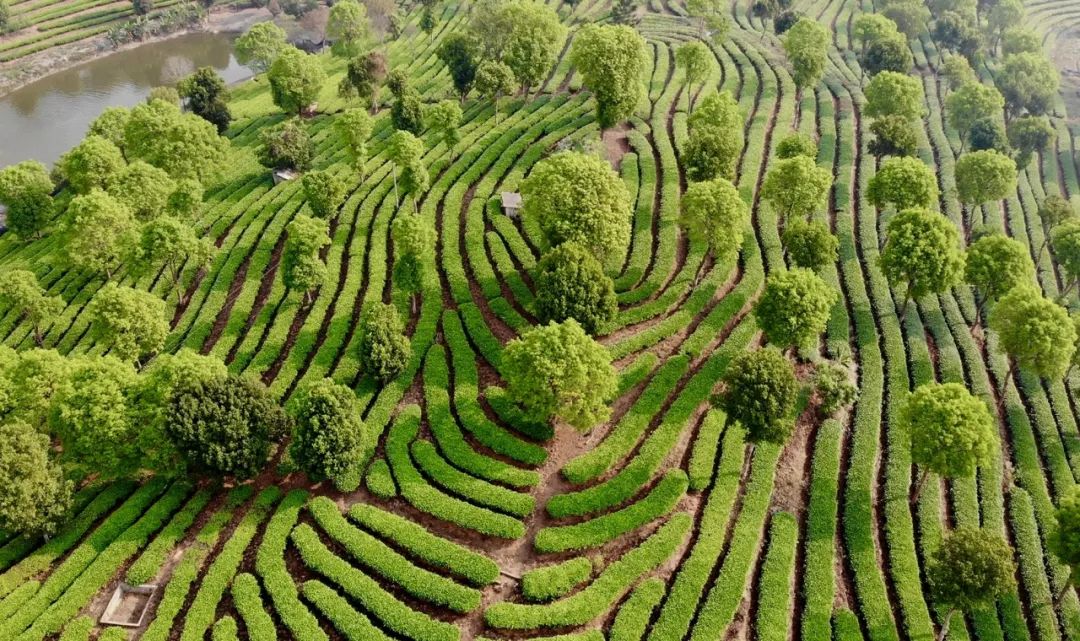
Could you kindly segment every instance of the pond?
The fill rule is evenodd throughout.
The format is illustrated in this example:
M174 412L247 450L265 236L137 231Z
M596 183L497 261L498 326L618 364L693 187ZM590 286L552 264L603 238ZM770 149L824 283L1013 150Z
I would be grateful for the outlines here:
M152 87L173 84L199 67L212 65L229 84L251 76L253 72L238 63L232 53L232 44L235 34L198 32L150 43L95 59L42 78L0 98L0 167L28 159L36 159L50 165L84 136L90 122L108 106L132 106L143 100Z

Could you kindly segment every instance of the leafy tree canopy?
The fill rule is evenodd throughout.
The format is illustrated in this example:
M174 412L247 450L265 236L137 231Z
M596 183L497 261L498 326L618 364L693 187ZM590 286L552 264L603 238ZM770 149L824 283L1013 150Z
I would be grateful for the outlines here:
M10 310L14 310L32 329L35 342L39 347L42 343L42 327L63 311L65 303L60 296L50 296L39 284L33 272L22 269L7 269L0 273L0 305Z
M756 320L769 343L784 347L792 346L809 347L824 330L830 316L832 308L839 299L839 293L811 270L802 267L775 272L767 277L764 290L754 309Z
M866 103L865 112L871 119L892 115L901 116L909 120L915 120L921 117L924 111L923 100L924 95L922 85L918 78L891 71L884 71L874 76L865 89Z
M907 397L900 409L899 422L911 435L912 460L922 468L949 478L971 477L978 467L989 465L998 446L995 423L986 402L970 393L963 385L956 383L929 383L919 387Z
M5 531L29 536L50 535L54 533L70 508L73 483L64 479L63 469L50 456L51 445L48 437L23 421L0 422L0 525Z
M326 79L325 71L317 56L305 53L294 47L288 46L281 50L269 69L268 76L274 104L287 113L298 114L315 102Z
M169 327L165 315L165 303L152 293L108 283L97 292L89 305L89 310L92 320L92 329L95 339L110 349L110 353L125 361L139 361L142 357L160 351L169 332Z
M817 166L815 160L804 156L796 156L791 158L777 160L771 164L762 185L762 196L784 218L804 217L826 206L829 191L832 185L832 173L827 169Z
M1046 57L1041 53L1019 53L1007 56L995 78L1008 107L1012 115L1019 115L1024 110L1033 115L1042 115L1048 111L1058 91L1060 80L1059 72Z
M165 171L140 160L132 162L121 170L108 188L108 193L125 205L141 221L152 220L162 213L176 187L176 183Z
M345 141L346 147L352 159L354 169L363 175L368 154L367 141L371 135L372 127L372 119L364 109L351 108L346 110L334 120L334 126Z
M956 226L943 216L923 209L907 209L894 216L887 224L887 238L880 256L880 266L891 285L906 287L908 298L944 291L958 283L963 274L964 258Z
M190 113L183 113L177 105L160 100L152 100L134 107L125 130L125 149L129 160L143 160L166 171L175 179L192 178L203 181L216 176L226 160L229 141L220 136L212 123Z
M302 179L302 187L305 199L313 214L319 218L328 219L334 216L344 200L346 189L346 184L331 171L312 171L304 175Z
M1037 152L1041 153L1047 150L1056 137L1055 131L1046 117L1038 116L1022 116L1014 119L1008 123L1007 130L1008 141L1017 151L1017 167L1023 169L1030 165L1033 155Z
M24 161L0 169L0 200L7 208L7 224L11 232L25 240L39 236L51 217L54 206L52 197L53 183L45 166L38 161Z
M1033 285L1023 285L1014 288L1001 297L991 310L989 322L991 329L997 334L1002 350L1012 358L1017 366L1042 378L1057 379L1065 374L1071 361L1077 336L1075 327L1066 309L1042 295L1041 291Z
M579 323L572 318L560 323L552 322L532 329L507 344L503 353L503 368L509 396L520 405L527 419L544 422L563 421L582 431L587 431L610 416L610 409L607 404L617 393L617 372L611 364L611 356L605 348L588 336Z
M374 303L364 310L358 330L360 346L361 371L384 383L392 379L405 369L411 354L411 345L397 311L393 306L381 303Z
M818 149L817 144L813 137L799 132L791 132L783 137L777 145L776 150L777 157L783 159L791 158L797 156L804 156L816 160L818 155Z
M749 208L736 187L729 181L721 178L710 181L691 183L682 197L680 223L692 239L705 241L714 257L719 260L726 260L738 251L743 242L744 232L749 222Z
M599 257L622 253L629 243L631 210L629 194L624 182L606 161L596 156L575 152L560 152L539 162L521 185L524 216L535 218L553 246L568 241L574 241L589 249Z
M791 260L796 266L813 270L817 270L836 261L839 244L837 237L831 233L827 225L819 221L806 221L799 218L787 223L782 236L784 248Z
M361 53L366 42L370 36L370 26L365 6L356 0L339 0L332 5L329 13L326 30L326 37L331 43L331 53L336 56L346 58L353 58Z
M285 31L271 21L257 23L250 28L235 42L234 49L238 62L250 68L257 73L266 72L281 51L287 47L286 35Z
M783 44L787 58L793 69L793 77L796 87L800 90L817 84L823 76L827 60L827 54L831 39L827 29L810 18L802 18L784 35Z
M893 157L885 160L878 172L869 181L867 192L868 200L878 208L885 208L891 205L898 210L908 209L917 207L930 208L938 199L937 179L933 169L916 157Z
M536 292L536 316L542 324L552 321L560 322L573 317L589 335L595 335L614 318L618 308L612 280L604 271L602 265L588 250L574 242L566 242L547 252L539 262L535 278Z
M970 245L966 253L965 280L980 292L984 300L995 300L1016 286L1032 282L1035 270L1027 247L1019 241L999 233L984 235Z
M454 32L443 38L436 52L437 56L447 67L455 88L461 97L465 98L472 89L478 66L481 60L480 55L481 47L475 36L467 32Z
M274 127L265 129L260 132L261 145L258 149L259 160L264 166L280 169L290 168L302 171L309 168L315 153L313 144L309 135L301 123L296 119L292 119Z
M294 420L293 436L290 448L291 459L307 474L314 479L329 478L337 482L362 462L364 427L360 419L361 409L352 390L328 378L302 386L288 408Z
M784 443L790 435L794 427L794 411L799 388L793 367L776 347L767 346L760 349L742 352L734 358L723 376L723 391L714 401L728 416L729 420L738 422L746 431L746 440L751 443Z
M862 64L869 74L875 75L883 71L889 71L901 73L908 73L914 64L914 58L906 38L899 34L893 36L879 39L870 45L863 56Z
M986 531L960 526L948 535L932 556L927 566L927 581L935 601L953 610L967 611L991 607L999 596L1013 592L1016 587L1013 554L1006 541L999 536Z
M86 137L76 146L61 156L57 164L57 171L77 193L84 194L96 188L105 190L114 182L126 164L123 155L117 146L105 138L91 134Z
M608 25L588 24L580 29L572 40L570 56L572 64L582 75L583 83L593 94L597 102L597 120L601 130L607 129L629 118L635 111L644 94L643 75L648 61L645 39L633 28L623 25Z
M129 208L102 191L95 190L83 195L77 196L71 200L66 213L65 230L67 237L64 247L69 261L77 267L111 277L113 271L119 267L121 259L134 245L137 237L137 223Z
M914 156L918 148L918 138L910 120L902 116L890 115L875 119L870 126L870 131L874 136L869 145L869 152L879 159L885 156Z
M683 70L685 82L691 86L701 83L705 80L710 70L713 58L713 54L705 44L697 40L693 40L680 45L676 50L676 64Z
M946 111L949 124L964 137L969 132L973 124L980 119L1000 116L1004 107L1004 99L999 91L995 88L977 81L973 81L965 84L952 92L946 99Z
M1017 177L1016 164L1010 157L993 150L979 150L960 155L955 164L955 179L958 199L965 205L976 206L992 201L1002 199L1015 190Z

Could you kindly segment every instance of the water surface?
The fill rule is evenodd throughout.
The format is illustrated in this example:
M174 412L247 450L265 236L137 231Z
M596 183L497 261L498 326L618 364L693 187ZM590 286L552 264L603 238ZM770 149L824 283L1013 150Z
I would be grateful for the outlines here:
M93 119L109 106L132 106L143 100L152 87L172 84L201 66L213 66L229 84L250 77L251 71L238 63L232 53L234 34L216 33L193 33L143 45L86 62L38 80L0 98L0 167L27 159L36 159L50 165L64 152L79 142Z

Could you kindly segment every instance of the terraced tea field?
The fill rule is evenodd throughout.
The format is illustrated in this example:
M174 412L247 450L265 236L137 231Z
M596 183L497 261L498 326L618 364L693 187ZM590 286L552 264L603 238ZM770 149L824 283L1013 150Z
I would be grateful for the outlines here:
M197 230L218 248L212 262L184 284L190 296L180 305L170 298L168 353L184 347L222 358L232 372L256 375L282 400L307 381L328 377L355 389L362 409L366 470L362 486L350 494L271 468L250 483L230 488L158 479L88 484L76 493L73 517L46 541L6 535L0 548L0 639L76 641L98 636L98 620L117 582L158 584L144 624L129 633L101 632L101 639L311 641L534 639L573 641L857 640L924 641L934 637L948 609L933 600L924 569L931 554L955 526L981 527L1005 538L1015 552L1018 588L991 608L953 616L949 639L1054 641L1080 638L1080 600L1072 590L1055 606L1069 573L1047 547L1058 499L1080 479L1076 370L1060 381L1011 370L994 333L984 330L970 286L918 298L903 316L904 291L889 286L879 265L886 220L865 195L879 164L872 153L853 18L874 8L870 0L798 0L794 8L832 30L824 82L798 96L780 41L744 1L731 6L732 31L721 44L707 43L715 60L704 83L688 85L673 51L701 33L679 0L650 0L638 27L648 44L647 98L627 124L606 132L604 151L626 183L634 203L630 247L604 265L614 279L620 313L597 337L620 371L611 420L588 433L526 421L503 389L503 346L536 323L534 270L548 243L534 221L511 219L500 212L499 193L516 190L533 166L555 148L598 139L594 102L564 52L540 88L502 101L498 119L489 100L467 99L456 154L434 141L424 147L431 185L418 199L418 212L438 233L416 311L393 285L391 224L398 215L386 142L393 131L385 108L376 119L363 179L354 174L333 123L349 102L336 95L345 64L328 56L318 115L301 121L316 143L315 165L349 181L347 199L330 222L329 277L308 306L288 294L280 276L287 224L307 207L298 180L276 184L254 158L261 130L282 120L263 77L232 90L231 162L209 186ZM839 238L839 259L819 272L841 295L818 345L798 352L801 371L826 358L849 363L858 380L858 402L829 418L807 405L786 445L745 445L743 429L708 401L733 358L763 343L752 310L768 275L787 267L778 218L759 193L780 139L793 130L813 136L834 180L826 208L813 214ZM918 157L936 169L942 214L959 227L1003 231L1029 248L1043 292L1056 298L1069 284L1047 247L1038 207L1047 194L1080 195L1074 123L1059 104L1051 119L1057 140L1020 173L1015 193L963 214L952 172L962 141L946 120L942 56L926 32L911 42L926 109L917 129ZM747 120L735 184L752 209L752 223L737 259L717 261L678 225L689 112L712 87L732 92ZM961 383L996 409L1000 448L975 477L931 480L913 506L907 499L916 480L908 434L896 418L908 390L930 381ZM66 306L44 333L43 344L66 354L101 354L86 310L103 281L59 261L56 236L26 243L0 235L0 267L27 266ZM468 6L447 1L430 36L417 28L420 11L411 11L403 37L387 46L391 69L403 69L428 103L452 94L450 78L434 51L468 16ZM406 316L412 356L404 372L384 386L361 374L358 322L366 303L390 301ZM115 5L23 0L12 11L33 18L42 33L84 34L109 24ZM1070 0L1028 2L1026 21L1050 40L1080 24L1080 5ZM607 19L611 6L600 0L557 5L572 38L582 24ZM4 309L0 321L4 345L29 349L33 335L16 310ZM167 296L169 284L161 274L118 274L117 281ZM992 81L1000 60L990 55L977 74ZM4 47L7 58L37 44Z

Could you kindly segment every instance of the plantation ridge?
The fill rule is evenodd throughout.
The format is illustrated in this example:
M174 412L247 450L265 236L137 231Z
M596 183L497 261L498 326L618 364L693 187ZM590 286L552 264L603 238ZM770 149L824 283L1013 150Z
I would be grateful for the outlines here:
M231 85L211 66L189 69L133 106L110 105L51 167L32 159L0 167L0 641L1080 641L1080 198L1079 126L1070 75L1050 58L1080 36L1080 4L1072 0L279 0L0 0L0 73L34 75L43 56L58 64L123 46L133 62L140 42L224 20L252 19L232 50L255 77Z

